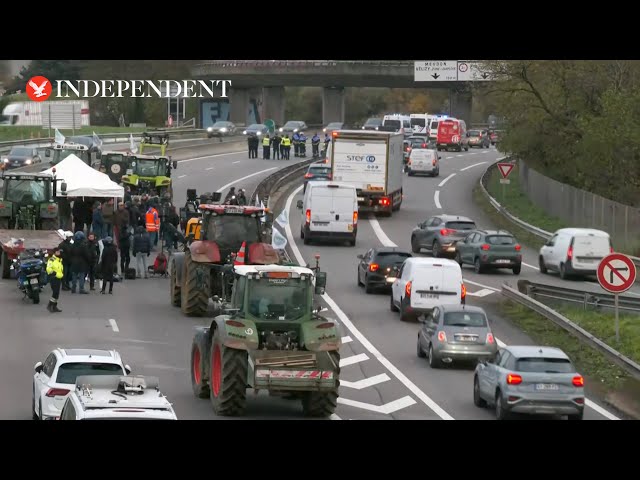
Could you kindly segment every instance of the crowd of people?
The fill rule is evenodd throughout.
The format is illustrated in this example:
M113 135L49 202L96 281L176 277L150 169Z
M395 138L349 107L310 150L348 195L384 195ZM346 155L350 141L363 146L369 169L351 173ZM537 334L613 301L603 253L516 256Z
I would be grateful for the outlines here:
M295 157L306 157L306 146L307 138L304 133L294 133L291 138L286 134L281 135L276 132L273 136L265 135L261 140L258 136L252 135L247 138L249 158L258 158L258 150L261 143L263 150L262 159L271 159L271 151L274 160L289 160L291 148L293 144ZM320 147L321 139L316 131L311 140L313 157L320 157ZM324 142L324 152L331 140L329 135L325 133Z

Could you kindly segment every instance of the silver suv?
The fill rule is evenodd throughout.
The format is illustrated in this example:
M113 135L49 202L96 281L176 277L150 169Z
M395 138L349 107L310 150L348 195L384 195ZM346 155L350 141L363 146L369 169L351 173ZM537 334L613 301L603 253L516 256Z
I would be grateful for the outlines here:
M443 256L454 257L456 253L456 242L464 239L470 231L477 229L475 222L467 217L454 215L440 214L432 217L425 221L418 224L411 233L411 245L413 253L419 253L423 249L430 251L434 257L439 257Z

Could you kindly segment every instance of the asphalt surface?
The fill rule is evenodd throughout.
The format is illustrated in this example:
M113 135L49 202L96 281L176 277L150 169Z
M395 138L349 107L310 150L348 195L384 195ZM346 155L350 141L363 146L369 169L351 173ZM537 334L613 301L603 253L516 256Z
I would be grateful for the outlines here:
M401 209L390 218L371 218L359 220L357 244L353 247L338 245L303 245L299 235L301 214L295 207L298 199L302 199L301 190L294 191L288 200L290 224L288 236L293 255L310 262L316 252L321 255L320 266L328 272L327 294L323 297L329 310L326 314L341 324L344 336L349 338L340 356L354 363L342 369L341 378L353 383L343 383L337 415L345 419L373 418L414 419L495 419L493 410L476 408L472 402L473 368L454 366L438 370L431 369L425 359L419 359L416 354L416 339L420 324L404 323L399 320L399 314L390 312L388 294L366 294L356 282L358 260L355 256L377 246L396 246L410 252L410 234L414 227L431 216L440 213L464 215L473 218L479 227L488 228L492 226L473 202L472 192L484 170L501 156L494 148L461 153L441 152L442 157L439 178L404 176L404 199ZM523 247L524 266L519 277L508 271L478 275L469 267L463 267L463 274L468 290L468 304L481 306L487 310L495 336L504 344L533 344L528 337L509 323L494 314L496 304L504 299L498 291L505 280L515 286L518 279L596 291L601 290L597 283L564 281L553 275L541 275L537 269L537 252ZM589 398L584 419L613 419L620 416L609 409L605 410Z
M416 358L415 345L419 325L400 322L398 315L390 312L388 296L384 294L366 295L356 284L357 254L375 246L396 244L408 250L411 228L435 213L456 213L476 219L479 226L489 226L472 203L471 192L482 171L500 155L493 149L458 154L442 152L440 178L405 177L405 198L401 210L391 218L361 219L356 247L339 246L304 246L299 239L300 213L295 207L299 194L283 196L290 209L290 229L286 232L294 255L300 261L311 262L315 253L321 253L321 267L329 273L327 293L322 300L328 309L325 314L340 324L343 334L341 387L339 405L334 419L494 419L493 411L478 409L472 403L472 369L450 368L431 370L425 360ZM45 310L47 296L43 295L43 303L36 306L22 300L14 280L0 280L0 303L3 307L0 323L0 361L0 383L11 386L0 399L0 419L28 419L34 363L43 360L51 349L57 347L116 348L136 373L159 376L162 391L172 400L179 419L226 419L215 416L208 401L195 398L191 392L189 362L193 327L210 324L210 320L186 318L169 303L168 278L151 278L115 284L114 295L74 295L62 291L60 303L63 313L52 315ZM294 162L254 159L248 159L246 151L231 153L244 147L230 145L210 151L201 147L182 149L174 154L180 165L174 173L174 199L185 199L187 188L196 188L198 192L225 190L233 185L251 192L262 178ZM504 280L523 278L546 283L568 284L526 266L519 277L506 273L477 275L467 267L463 271L469 294L469 303L484 306L488 311L502 298L497 291ZM301 418L300 402L271 397L263 393L257 397L249 393L246 419L282 419ZM492 317L492 326L497 337L506 344L531 343L526 336L499 318ZM535 266L536 253L523 249L525 262ZM589 407L585 419L604 419L604 415ZM439 209L434 199L435 191L439 192Z

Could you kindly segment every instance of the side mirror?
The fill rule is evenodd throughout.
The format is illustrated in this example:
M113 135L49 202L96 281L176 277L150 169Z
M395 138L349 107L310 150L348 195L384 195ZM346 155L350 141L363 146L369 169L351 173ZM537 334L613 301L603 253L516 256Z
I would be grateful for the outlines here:
M361 254L358 254L357 257L357 258L361 260L365 257Z
M302 209L303 207L303 202L302 200L298 200L296 205L297 209Z
M125 367L125 371L127 374L127 375L131 374L132 370L130 366L128 365L123 366Z
M315 294L322 295L325 293L326 284L327 278L327 273L325 272L317 272L315 282Z
M61 185L61 192L64 194L66 194L67 188L67 184L66 182L62 182Z
M41 362L37 362L34 366L34 371L37 373L41 373L43 369L43 363Z
M178 160L174 160L173 159L172 164L173 169L177 169L178 162L176 161Z
M222 196L222 192L213 192L212 195L212 201L214 202L218 202L221 200Z

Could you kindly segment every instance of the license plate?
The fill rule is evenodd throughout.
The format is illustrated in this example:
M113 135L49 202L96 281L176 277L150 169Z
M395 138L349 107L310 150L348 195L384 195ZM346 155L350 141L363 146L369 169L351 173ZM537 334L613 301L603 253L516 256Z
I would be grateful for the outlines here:
M232 214L240 214L244 213L244 209L240 208L227 207L226 209L225 207L225 213Z
M313 224L317 226L328 226L329 224L329 222L320 222L314 221Z
M386 277L386 282L389 283L394 283L396 279L396 277Z
M36 278L31 278L29 282L33 285L34 284L38 284L39 282L40 281Z
M557 384L536 384L536 390L546 391L557 390L559 389L559 388Z
M366 199L363 197L357 197L357 200L359 201L363 201Z
M511 263L511 261L506 259L498 259L500 260L496 260L495 263L503 264L510 263Z
M477 339L477 337L469 336L460 336L456 338L460 341L475 342Z
M425 299L435 299L439 298L439 294L432 294L422 293L421 295L420 293L420 298Z

